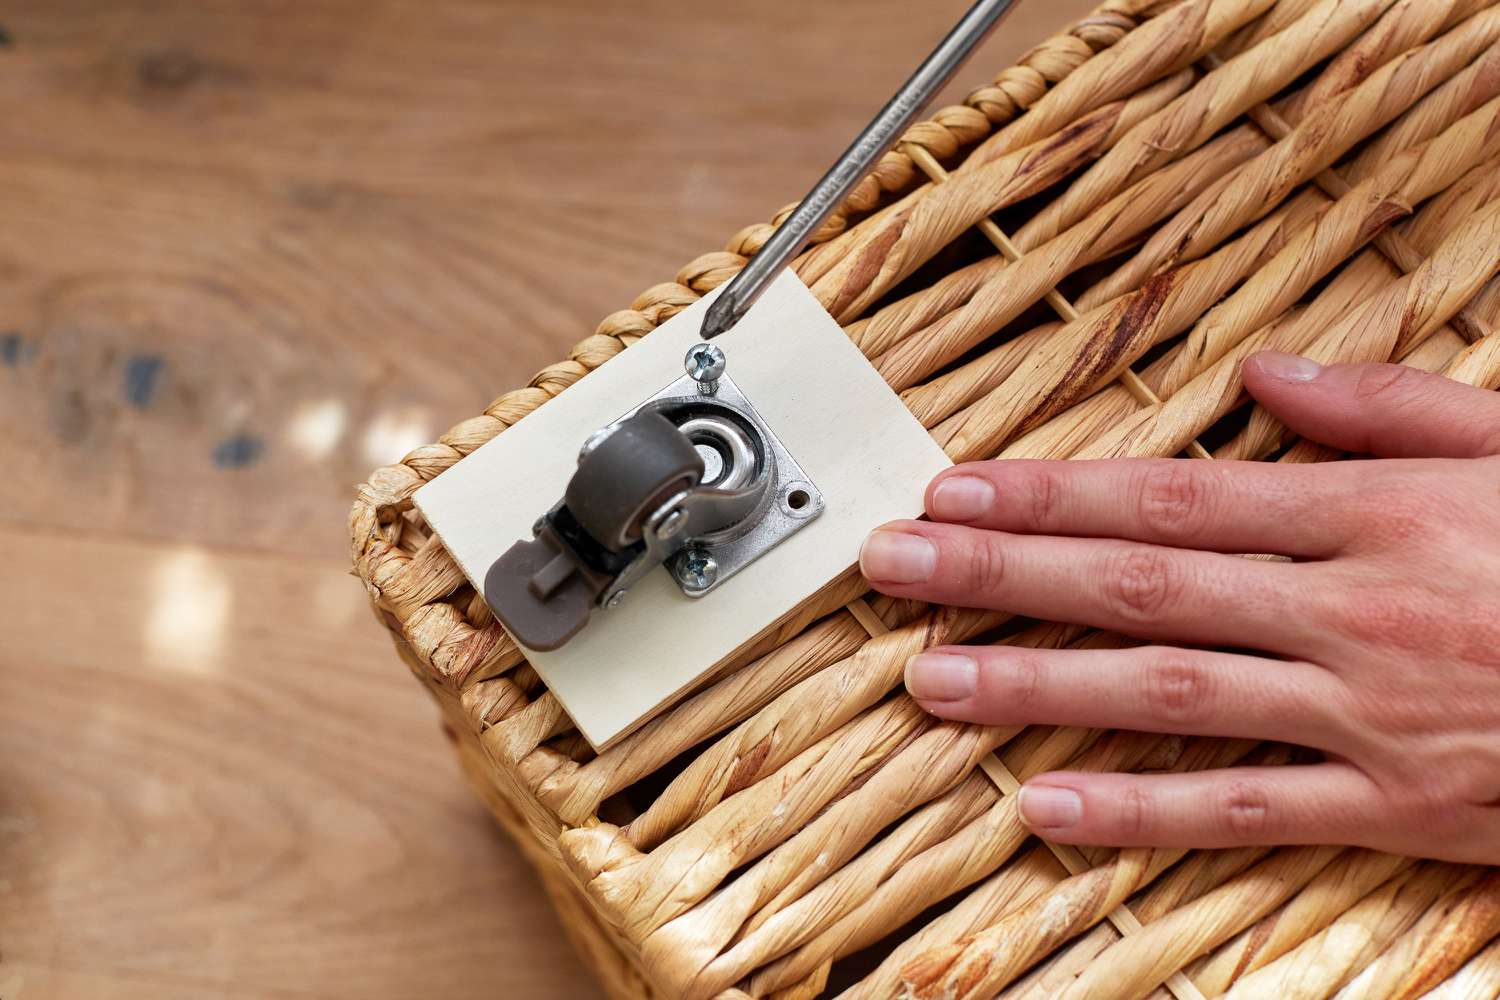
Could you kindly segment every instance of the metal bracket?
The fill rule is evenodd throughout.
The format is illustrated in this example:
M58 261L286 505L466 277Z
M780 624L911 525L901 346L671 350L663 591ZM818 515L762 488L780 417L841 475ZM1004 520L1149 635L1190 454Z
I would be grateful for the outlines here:
M771 464L772 484L763 510L742 525L718 536L690 537L690 543L666 562L673 578L685 595L696 598L707 596L735 574L815 519L825 507L821 492L758 413L748 398L727 373L718 376L712 398L737 410L749 420L763 437ZM643 407L655 402L696 396L700 383L685 375L643 403Z

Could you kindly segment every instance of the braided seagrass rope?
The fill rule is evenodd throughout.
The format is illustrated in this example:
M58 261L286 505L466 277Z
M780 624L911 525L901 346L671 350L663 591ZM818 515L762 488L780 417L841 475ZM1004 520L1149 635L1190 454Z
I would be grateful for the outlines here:
M1380 225L1407 202L1418 202L1454 178L1468 164L1500 150L1500 101L1491 101L1488 115L1478 112L1460 121L1434 140L1393 160L1386 169L1332 207L1317 223L1286 245L1269 263L1195 325L1182 344L1146 372L1145 382L1161 395L1170 395L1222 358L1233 345L1247 343L1246 353L1269 346L1285 350L1298 350L1306 343L1296 334L1318 327L1309 321L1282 330L1274 337L1263 325L1338 264L1321 251L1337 247L1339 253L1347 253L1369 238L1372 225ZM1066 457L1074 451L1053 446L1052 441L1092 439L1126 415L1120 399L1101 393L1008 447L1001 457ZM1466 177L1495 182L1494 162L1485 162ZM1429 217L1452 218L1447 203L1438 203ZM1258 326L1266 336L1248 341ZM1379 276L1385 271L1371 261L1370 269Z
M1319 0L1281 0L1262 16L1235 32L1214 50L1228 57L1236 55L1258 44L1267 37L1284 30L1292 23L1307 13Z
M1371 69L1455 26L1488 5L1487 0L1401 0L1374 28L1331 61L1327 73L1313 88L1289 98L1283 109L1291 118L1300 118L1309 106L1318 104L1365 78Z
M1450 978L1422 996L1421 1000L1495 1000L1500 997L1500 940L1498 940L1472 959Z
M1118 128L1140 114L1139 97L1163 92L1158 85L1139 91L1140 79L1156 80L1165 75L1152 69L1180 70L1207 53L1224 35L1264 12L1268 3L1197 0L1153 21L1054 90L1027 115L983 145L960 169L960 181L922 202L923 189L909 199L917 208L868 222L856 230L850 255L832 272L812 285L814 290L838 319L851 318L957 234L1008 201L1006 188L995 183L997 177L1029 176L1036 168L1026 166L1028 150L1037 148L1047 136L1086 110L1100 109L1104 101L1129 95L1119 109L1103 119ZM1247 57L1252 65L1239 66L1220 79L1247 85L1239 100L1257 104L1267 84L1272 94L1325 52L1317 48L1298 48L1319 25L1317 10L1304 19L1301 30L1260 46ZM1369 10L1351 11L1333 26L1334 33L1357 31L1382 4ZM1183 97L1174 105L1178 122L1203 117L1203 105ZM1131 61L1128 89L1118 89L1119 63ZM1102 126L1096 116L1081 121L1094 131ZM1222 113L1226 121L1241 110L1227 104ZM1217 129L1206 127L1198 144ZM875 272L865 256L878 258ZM1003 170L993 161L1006 158ZM1137 101L1133 114L1126 108Z
M1132 909L1148 924L1240 874L1269 855L1269 849L1240 849L1228 851L1198 852L1190 855L1131 900ZM1101 923L1075 939L1000 994L1007 998L1024 997L1028 1000L1051 999L1119 937L1110 924ZM1251 760L1265 759L1254 755Z
M1041 137L1059 132L1091 111L1189 67L1233 31L1253 20L1273 5L1269 0L1189 0L1165 9L1079 68L1078 72L1061 81L1022 117L974 150L975 166L982 166L1006 152L1029 145Z
M1127 370L1124 375L1127 376L1127 384L1131 391L1137 399L1141 399L1145 402L1149 402L1149 397L1151 397L1149 391L1133 383L1134 376ZM1007 352L1013 357L1020 357L1020 355L1025 354L1026 348L1031 348L1031 344L1024 342L1014 342L1009 345L1005 345L1004 348L1000 348L997 350ZM986 234L998 243L1002 250L1011 250L1007 254L1007 258L1014 262L1014 261L1019 255L1007 244L1002 245L996 237L996 232L992 231L993 227L993 223L987 223L987 225L992 226L992 229L986 229ZM936 168L936 164L931 166L926 163L922 163L929 173L930 174L937 174L942 168ZM1323 16L1328 15L1329 11L1326 7L1319 7L1316 12ZM1066 310L1058 310L1067 318L1076 318L1076 316L1072 315ZM1150 124L1160 127L1160 121L1152 120ZM1056 295L1055 292L1050 292L1049 301L1053 301L1056 307L1056 301L1052 299L1052 295ZM1275 39L1278 43L1285 39L1278 35ZM1337 261L1339 255L1331 255L1334 256L1334 261ZM1197 108L1190 108L1190 111L1197 111ZM1221 268L1220 273L1224 273L1224 268ZM1283 130L1283 135L1286 135L1286 130ZM1235 279L1238 279L1238 276L1231 276ZM1197 88L1193 91L1197 94ZM962 400L962 402L968 402L968 400ZM910 396L907 397L910 403ZM1172 112L1172 107L1168 109ZM914 155L912 159L917 159ZM934 178L938 181L938 176ZM1073 190L1078 189L1075 186ZM921 162L919 158L917 162ZM1059 202L1055 202L1055 204L1059 204ZM1235 109L1238 111L1239 107Z
M1059 257L1053 267L1057 268L1055 278L1102 255L1160 217L1158 213L1147 214L1144 218L1130 216L1131 211L1140 211L1144 205L1154 205L1150 190L1140 190L1132 187L1111 201L1083 225L1077 226L1070 232L1071 240L1061 244L1054 254ZM1364 124L1353 120L1349 127L1362 124L1356 132L1365 133L1383 123L1382 116L1384 111L1379 101L1370 99L1383 88L1379 85L1396 76L1398 67L1386 67L1386 72L1381 81L1354 94L1345 94L1342 99L1364 112ZM1452 42L1439 54L1429 54L1424 58L1415 58L1418 69L1429 66L1442 57L1451 60L1464 52L1464 45L1474 45L1484 39L1472 30L1456 42ZM1358 82L1347 73L1334 72L1338 67L1332 67L1321 74L1313 86L1322 93L1335 93L1337 85ZM903 373L903 362L900 357L890 358L882 357L880 364L883 372L894 375L891 383L903 388L911 378ZM1200 196L1200 201L1212 202L1235 175L1231 174L1215 182L1209 191ZM1343 114L1344 104L1325 108L1313 126L1318 127L1330 120L1335 120ZM939 334L932 328L939 324L934 324L911 339L926 342ZM1361 135L1347 136L1343 142L1330 142L1324 147L1340 151ZM1014 313L1000 313L979 336L984 336ZM939 363L962 349L967 349L971 342L964 340L939 357ZM1399 103L1408 103L1422 94L1412 93L1387 98ZM1108 282L1100 288L1110 288L1106 295L1096 288L1094 293L1110 299L1120 293ZM1045 288L1050 288L1056 280L1045 280L1053 274L1038 277L1038 283ZM1246 214L1238 214L1233 221L1239 226L1252 218ZM1036 297L1028 284L1028 292L1021 301L1034 301ZM932 366L932 362L918 366L918 372L927 372ZM1290 156L1299 156L1298 148L1287 145ZM1019 245L1024 250L1035 249L1025 239ZM1098 302L1085 297L1085 307L1091 307ZM1320 85L1333 76L1335 84ZM1008 283L1017 279L1013 274L1007 274ZM1439 25L1431 23L1428 27L1436 29ZM969 312L975 313L972 303ZM1307 159L1307 154L1302 153L1302 159ZM1372 66L1381 66L1378 60ZM1113 231L1115 236L1106 235ZM961 320L964 313L958 313Z
M1270 848L1242 848L1233 850L1194 852L1132 900L1132 907L1146 925L1239 876L1271 855ZM999 994L1007 1000L1051 998L1059 993L1119 938L1110 925L1100 924L1077 938ZM1263 750L1246 759L1258 763L1264 760L1276 761Z
M1458 296L1468 290L1469 297L1500 268L1500 244L1470 245L1465 239L1493 237L1496 208L1492 206L1460 230L1461 236L1446 240L1423 267L1345 315L1341 321L1316 338L1307 349L1322 362L1370 357L1369 345L1381 339L1393 349L1404 338L1421 339L1438 329L1456 309L1447 295L1453 289ZM1185 443L1183 435L1200 433L1236 404L1241 390L1239 364L1248 353L1242 345L1231 351L1158 407L1143 409L1076 451L1076 457L1098 458L1173 453ZM1438 278L1439 289L1422 286L1439 271L1454 284ZM1469 269L1457 275L1446 269L1455 266Z
M1221 995L1239 1000L1254 996L1328 997L1400 935L1445 894L1466 879L1472 884L1474 874L1456 866L1418 865L1398 873L1273 962L1248 971ZM1361 947L1349 948L1350 940L1358 941Z
M1244 337L1246 330L1279 313L1361 243L1403 211L1403 202L1418 202L1455 179L1465 166L1500 149L1500 136L1493 127L1500 118L1500 101L1491 101L1488 116L1476 112L1433 141L1392 161L1388 168L1337 203L1316 227L1306 228L1267 265L1254 273L1244 288L1210 312L1173 355L1190 371L1222 356L1222 345ZM1224 284L1239 280L1249 268L1229 266L1228 259L1259 233L1259 228L1203 261L1203 269L1193 264L1172 273L1171 287L1154 286L1125 300L1128 304L1155 295L1166 301L1183 286L1193 282L1200 268ZM1082 341L1124 344L1119 315L1135 318L1130 306L1115 305L1115 315L1101 308L1073 335L1076 343L1053 350L1066 357L1088 356ZM1124 333L1157 341L1180 331L1182 325L1168 325L1165 305L1157 304L1149 326ZM1033 341L1021 352L996 349L1018 359L1010 368L1013 373L1023 353L1035 365L1046 363ZM1185 376L1166 374L1155 381L1154 389L1172 391ZM939 429L939 440L951 440L956 423ZM1064 397L1049 401L1048 415L1068 400ZM993 352L980 361L996 372ZM1223 286L1208 285L1209 296L1217 298ZM995 417L965 417L984 424ZM1185 315L1196 315L1196 301L1192 303ZM1002 398L1001 388L992 389L992 398ZM1245 263L1259 263L1252 253ZM1273 214L1267 222L1280 222ZM1053 333L1053 343L1063 338Z
M1115 904L1177 860L1178 851L1139 849L1121 853L1130 862L1097 869L1061 884L1072 893L1047 897L1034 912L1016 911L956 949L929 953L910 963L903 973L909 995L922 1000L938 997L966 1000L992 996L1016 977L1030 957L1072 937L1104 903ZM1339 848L1315 847L1279 851L1228 883L1146 925L1141 932L1121 938L1089 966L1058 996L1069 999L1105 995L1104 982L1162 981L1207 940L1224 934L1226 926L1238 930L1263 915L1313 879L1339 852ZM1247 908L1239 886L1252 882L1262 889ZM1045 936L1038 946L1016 948L1017 937ZM1071 906L1057 906L1056 899L1066 899ZM1235 900L1233 906L1221 905L1226 898Z
M1310 115L1298 129L1272 147L1265 156L1253 160L1229 176L1245 181L1233 186L1234 196L1215 185L1213 203L1193 212L1195 218L1211 210L1217 218L1218 238L1264 214L1263 204L1277 204L1290 190L1294 181L1305 180L1324 169L1322 160L1346 148L1358 131L1358 114L1344 114L1348 102L1340 98L1323 107L1329 113ZM1071 377L1078 368L1072 361L1085 346L1076 342L1067 346L1076 352L1063 357L1067 348L1057 347L1051 360L1028 354L1023 363L975 407L971 407L949 445L956 458L973 458L995 453L1000 443L1017 429L1054 412L1050 398L1062 386L1054 379ZM1066 235L1043 246L1036 256L1044 262L1028 270L1039 274L1023 274L1032 255L1006 271L1010 283L996 291L1008 300L1000 317L1013 317L1022 301L1032 300L1030 281L1057 273L1054 261L1067 258L1073 247L1050 250L1065 242L1080 242L1081 232L1071 240ZM1182 270L1169 271L1134 294L1150 315L1182 279ZM945 349L934 346L935 340L907 339L885 357L913 344L910 353L925 359L922 368L932 360L971 346L972 333L966 333ZM1115 364L1133 352L1113 349L1114 340L1100 338L1105 351L1089 361L1094 383L1104 380ZM1390 69L1379 71L1345 97L1368 93L1377 105L1396 72ZM949 317L961 329L965 312L973 311L977 296L968 306ZM1056 375L1038 382L1043 367L1050 364ZM1500 31L1500 10L1493 17L1495 30ZM1374 113L1363 122L1384 118L1384 112ZM1091 230L1100 224L1091 220L1080 228ZM1136 313L1126 311L1120 319L1132 320ZM1244 176L1251 165L1261 167L1250 176ZM1137 356L1148 344L1138 344L1133 353ZM1261 164L1269 156L1274 162Z
M1044 138L1000 156L980 167L958 171L949 183L921 188L889 211L860 225L851 235L854 242L836 266L810 285L812 292L840 323L850 322L866 311L869 305L966 230L1000 208L1022 201L1071 173L1094 153L1110 148L1127 130L1194 84L1194 73L1184 70L1146 89L1099 108L1055 138Z
M1290 322L1279 320L1243 337L1248 351L1268 348L1294 351L1302 348L1316 330L1323 329L1354 304L1372 294L1399 272L1372 251L1356 257L1307 311ZM1109 388L1008 446L1000 457L1061 458L1074 454L1080 446L1136 409L1123 389ZM1246 324L1246 312L1235 322L1228 322L1225 313L1239 308L1226 303L1203 320L1182 344L1148 368L1142 378L1157 392L1168 396L1220 358L1234 339L1209 336L1212 328ZM1500 197L1500 161L1491 161L1476 168L1416 216L1407 233L1425 251L1433 250L1432 234L1418 238L1424 220L1447 220L1469 214L1478 206L1466 203L1455 211L1458 197ZM1301 256L1288 258L1288 263L1297 264Z
M1228 167L1245 162L1268 147L1263 134L1249 125L1234 129L1167 168L1140 181L1128 190L1129 198L1119 197L1110 202L1111 222L1093 233L1092 257L1104 257L1129 244L1141 231L1179 209L1210 186ZM991 258L951 274L937 282L931 290L888 305L867 319L850 324L850 335L866 354L883 360L915 333L932 327L948 315L968 304L979 290L999 276L1011 262L1007 259ZM1018 251L1029 253L1037 249L1026 242L1013 242Z
M1493 94L1496 75L1490 68L1500 68L1500 46L1491 46L1482 57L1453 80L1465 84L1464 98ZM1467 100L1450 100L1453 95L1433 93L1403 118L1413 135L1418 135L1455 108L1467 105ZM1420 254L1396 232L1382 232L1375 238L1375 245L1390 259L1405 271L1411 271L1421 260ZM1274 109L1262 105L1251 111L1252 118L1270 135L1284 137L1291 129ZM1454 323L1471 341L1487 335L1489 331L1466 307L1454 316ZM1318 175L1315 182L1332 197L1341 197L1349 192L1349 184L1336 172L1329 170ZM1471 85L1483 82L1482 89ZM1443 98L1432 102L1431 97Z
M892 923L907 920L951 891L949 886L966 886L991 874L1013 856L1029 835L1016 814L1014 795L1002 796L997 788L976 774L975 779L986 783L985 800L991 804L987 812L961 832L913 857L891 873L857 909L846 903L832 923L812 927L818 934L784 957L763 968L751 981L752 989L769 990L833 955L847 954L876 940L888 932ZM1152 763L1183 767L1204 767L1233 756L1233 749L1200 747L1191 754L1182 754L1179 741L1135 735L1111 737L1096 746L1089 745L1098 735L1057 729L1040 740L1030 734L1000 756L1021 778L1064 764L1072 768L1108 770L1127 769ZM803 918L831 893L841 893L839 887L831 886L797 905ZM1007 868L990 883L992 889L1007 892L1013 869ZM795 933L794 942L810 937L804 927L785 920L784 926ZM1069 762L1067 754L1082 743L1086 748Z
M1435 987L1459 969L1468 956L1500 932L1500 873L1490 871L1474 885L1446 899L1446 904L1431 908L1419 918L1412 928L1349 982L1337 996L1341 998L1366 997L1399 1000L1417 996Z
M1207 997L1220 996L1236 978L1272 962L1300 943L1310 928L1322 928L1344 913L1370 891L1411 868L1413 860L1370 851L1350 850L1342 855L1288 902L1222 946L1212 955L1189 966L1186 972ZM1156 991L1153 1000L1166 1000L1166 991Z
M429 651L446 664L454 664L459 668L443 675L447 678L462 678L462 682L456 686L468 700L472 710L468 715L473 715L477 712L481 726L490 726L489 735L497 730L503 731L506 726L545 700L547 696L541 695L540 699L528 703L529 697L534 697L537 690L534 677L524 670L518 670L509 676L495 676L499 672L491 673L502 656L499 652L492 652L480 660L463 655L474 646L474 640L464 637L462 643L433 642L428 647ZM545 723L534 727L534 738L529 749L525 747L526 739L516 739L516 741L500 741L507 750L520 751L512 758L518 762L539 766L547 763L546 754L554 754L560 768L577 768L580 775L597 762L599 759L589 760L579 756L573 748L568 747L568 741L557 741L548 747L538 747L537 741L543 741L557 735L565 726L565 720L558 714L543 713L534 718L535 723ZM751 892L751 883L747 883L747 888L738 890L740 895L749 900L757 900L751 906L760 908L743 920L746 927L751 929L747 932L752 934L769 925L769 921L783 921L779 914L784 911L783 903L787 903L791 895L796 895L796 872L790 873L790 878L779 883L777 879L771 879L772 872L766 869L762 874L763 882L755 883L761 887ZM436 549L428 549L425 564L418 564L420 573L413 577L413 585L406 595L401 593L401 583L396 580L387 580L396 590L396 601L387 601L386 607L400 607L404 610L414 606L421 606L418 611L423 610L422 601L429 594L441 594L444 584L448 581L443 579L444 563ZM909 724L894 717L885 717L897 724L897 729L889 731L889 743L885 760L857 765L846 774L836 767L829 772L829 780L841 783L850 775L854 775L852 782L855 786L866 781L873 781L887 761L898 759L902 751L912 744L913 739L921 739L926 728L917 733L919 720ZM395 554L392 558L403 558L410 562L416 562L416 557L423 554L423 536L418 523L403 518L401 525L396 525L395 519L377 522L386 526L386 534L381 535L381 540L388 544ZM811 970L799 979L787 979L786 984L774 989L786 992L784 996L801 996L808 991L817 991L826 980L829 960L828 955L847 953L835 948L833 952L825 951L822 958L813 959L813 952L809 951L802 952L811 962ZM726 673L720 685L734 680L735 684L722 688L709 688L720 701L718 705L732 705L729 695L730 691L737 690L745 696L741 703L744 708L734 708L729 710L737 713L736 717L742 717L752 713L757 703L757 695L750 692L753 687L747 679L735 680L755 670L742 670L738 673ZM853 629L862 621L867 621L867 616L861 619L861 613L852 609L847 612L835 612L836 603L821 615L813 616L821 620L813 628L822 628L826 631L832 631L836 627L847 628L846 641L854 649L858 649L858 635ZM1439 323L1429 340L1416 345L1416 351L1409 357L1416 358L1421 351L1424 366L1443 367L1443 352L1447 349L1451 349L1455 343L1445 338L1451 336ZM486 620L487 616L480 604L475 601L475 595L469 592L453 599L453 606L460 619L465 619L465 624L471 623L475 630L483 630L491 623ZM1493 342L1482 340L1467 353L1466 365L1479 372L1493 372L1496 347ZM1355 257L1346 270L1352 270L1358 265L1371 276L1364 280L1372 280L1379 285L1385 285L1389 275L1389 268L1379 259L1379 255L1362 255ZM1272 331L1296 327L1295 319L1313 311L1313 306L1305 308L1299 307L1283 316L1275 316L1266 324ZM407 459L413 466L435 475L434 469L441 471L444 456L415 453ZM627 771L636 772L637 778L656 767L648 759L659 751L654 751L641 757L631 757L631 767L614 772L616 778L623 778ZM453 441L461 447L476 448L478 443L484 440L483 427L474 427L452 436ZM1267 35L1259 32L1263 22L1254 22L1250 27L1235 36L1235 41L1220 49L1230 55L1240 39L1247 39L1247 45L1254 45L1257 33L1263 41ZM710 267L699 268L699 274L706 276L704 280L723 280L723 275L732 270L732 262L719 261ZM1305 3L1292 4L1284 2L1273 8L1279 19L1281 10L1291 10L1295 7L1301 7L1301 14L1280 20L1280 30L1286 30L1287 25L1295 24L1295 20L1314 5ZM649 324L642 328L633 327L629 324L621 324L621 335L615 341L616 345L612 349L617 352L620 346L649 329ZM696 723L696 732L705 732L705 728L710 733L729 724L721 718L712 718L705 712ZM662 303L669 303L674 294L684 303L691 300L691 295L683 295L677 291L672 291L673 286L661 286L655 290ZM755 783L764 777L768 777L769 773L750 766L737 780ZM805 669L804 678L815 678L821 667L810 667L811 660L807 657L802 657L797 669ZM1243 141L1250 145L1259 143L1261 148L1265 148L1265 140L1244 129L1236 129L1231 131L1247 136ZM1469 308L1478 312L1486 296L1493 293L1494 284L1477 296ZM552 784L556 791L562 795L568 795L568 778L560 777ZM777 634L790 642L795 642L799 628L788 627ZM558 385L570 384L569 378L577 379L569 372L557 374L551 383ZM1446 90L1453 94L1460 90L1460 85L1450 82L1434 92L1434 96ZM903 625L903 615L888 618L884 615L878 615L888 625ZM1021 735L1014 742L1020 750L1026 750L1029 735ZM543 771L535 768L524 773L533 776L540 774L561 775L561 771ZM1437 100L1420 99L1416 108L1426 108L1437 105ZM869 321L857 321L850 329L850 336L855 336L855 329L864 324L864 328L873 328ZM1101 856L1091 855L1087 860L1093 864L1106 864L1110 860ZM1471 65L1468 70L1463 70L1475 79L1483 78L1484 74ZM975 784L968 778L964 778L955 789L971 789ZM763 648L759 655L763 657L774 657L773 641L770 646ZM1062 871L1054 865L1047 875L1050 880L1057 880ZM818 887L809 889L801 898L809 898L827 883L819 883ZM1149 377L1158 370L1155 365L1147 368L1142 382L1149 381ZM914 155L913 160L932 177L933 171ZM855 867L858 858L838 870L838 875ZM689 733L678 738L685 742L683 749L695 740ZM882 836L879 841L875 841L870 850L880 850L886 842ZM834 790L835 802L838 796L847 794L846 790L849 784L843 784L840 790ZM1298 227L1294 218L1287 229L1287 235L1292 235ZM1257 261L1251 268L1251 273L1258 273L1263 262ZM1415 121L1415 108L1412 113L1403 117L1403 121ZM667 739L658 739L654 747L666 747ZM490 676L491 678L474 685L474 679L480 676ZM899 334L887 343L899 343L905 334ZM673 307L667 304L660 310L663 317ZM829 663L836 663L844 658L839 655L829 658ZM825 738L838 730L840 726L836 726L822 735ZM1139 395L1131 399L1131 394L1127 392L1127 402L1139 402ZM942 892L953 892L953 885L942 886ZM483 687L483 693L470 696L471 690L476 690ZM907 615L915 615L919 609L906 609ZM868 726L876 726L878 720L872 721L864 720ZM858 598L858 591L854 591L847 600ZM787 933L793 933L797 928L787 925ZM1259 336L1263 330L1255 330L1249 336ZM1335 277L1335 283L1340 283L1345 274ZM689 919L685 915L680 918L673 918L673 922ZM822 261L832 260L832 253L828 253ZM1326 299L1322 294L1318 296L1316 304ZM850 810L846 808L843 813L858 813L859 810ZM944 751L945 760L951 763L947 756L952 751ZM1451 364L1460 364L1460 358L1454 358ZM1001 246L1002 255L1008 256L1004 246ZM1410 264L1403 264L1404 270L1410 270ZM1159 171L1151 174L1152 178L1161 175ZM1412 306L1422 306L1418 301L1413 301ZM1420 134L1414 130L1408 134L1415 136ZM697 282L697 277L693 277L688 283ZM460 580L455 586L463 590ZM624 779L619 787L631 781ZM1264 18L1264 22L1271 22L1273 18ZM1350 177L1360 180L1351 171ZM832 619L826 618L827 613L832 613ZM768 735L772 735L776 730L768 730ZM1471 208L1469 215L1479 208ZM783 759L789 759L782 750ZM877 917L872 920L877 923L881 918ZM394 511L398 517L402 511ZM759 991L759 987L753 987L753 991ZM1182 205L1171 209L1177 211ZM816 807L825 811L827 807ZM772 853L781 848L776 846ZM494 649L502 649L500 644ZM932 801L942 801L940 797ZM730 906L726 902L720 906ZM675 287L681 290L682 284ZM773 735L770 742L775 743ZM1135 85L1139 85L1141 81L1136 81ZM688 291L697 291L691 287ZM1190 863L1197 860L1190 858ZM1165 883L1158 883L1157 888ZM694 822L688 818L687 823ZM446 579L457 579L451 576ZM738 769L737 761L734 769ZM769 717L759 717L765 720ZM734 792L728 792L731 797ZM550 714L549 718L542 717ZM904 618L905 622L911 618ZM576 747L575 740L572 747ZM631 822L632 829L635 822ZM784 995L778 992L777 996ZM814 798L807 801L813 802ZM890 329L895 327L884 327Z
M997 754L991 753L979 760L980 768L994 783L1003 797L1017 794L1021 783ZM1069 873L1077 876L1089 867L1075 848L1046 842L1046 846ZM773 917L802 937L807 936L808 921L795 903ZM1124 934L1140 930L1140 923L1127 907L1122 905L1109 913L1109 918ZM1201 1000L1201 995L1189 980L1178 974L1167 981L1177 1000ZM872 614L859 618L872 639L888 633L889 629ZM1028 766L1035 767L1041 762L1033 755L1028 758ZM729 974L736 978L748 969L741 966ZM717 964L734 957L726 954ZM889 838L882 847L893 845ZM825 971L830 963L825 962L821 969ZM790 942L777 941L781 947ZM753 923L746 929L755 930ZM815 899L809 896L809 901L815 903ZM826 980L826 970L821 978Z
M1188 856L1131 901L1131 910L1145 924L1240 872L1270 852L1253 850L1200 852ZM996 921L970 919L961 905L938 919L896 949L878 971L850 995L865 997L892 995L899 980L899 971L928 945L957 940ZM1050 997L1119 935L1109 924L1100 924L1060 951L1024 979L1006 991L1006 995ZM1274 763L1274 758L1263 755L1249 759ZM1068 873L1060 869L1053 881L1061 882Z
M1282 111L1282 117L1296 125L1274 145L1280 160L1254 168L1242 167L1211 200L1203 197L1156 233L1113 277L1114 286L1133 287L1156 269L1200 256L1230 232L1252 219L1264 206L1280 202L1292 185L1314 178L1357 143L1385 125L1500 39L1500 10L1491 8L1479 11L1432 42L1401 52L1354 86L1306 108L1294 98ZM1421 13L1432 30L1441 27L1449 4L1479 5L1479 0L1424 0L1406 9ZM1319 89L1315 84L1302 93L1311 95ZM1319 141L1305 141L1326 131ZM1330 67L1325 78L1338 67Z
M1292 83L1306 68L1339 51L1396 1L1389 0L1323 0L1303 16L1246 51L1216 66L1192 89L1137 125L1095 164L1073 182L1065 193L1031 218L1017 235L1031 246L1062 233L1123 188L1201 146L1248 109L1267 100Z

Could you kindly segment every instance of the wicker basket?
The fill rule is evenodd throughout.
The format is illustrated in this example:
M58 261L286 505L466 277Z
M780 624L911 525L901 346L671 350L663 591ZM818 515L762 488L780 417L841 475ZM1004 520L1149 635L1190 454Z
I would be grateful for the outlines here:
M771 233L757 224L615 314L563 361L362 486L351 523L354 564L402 656L442 707L468 777L538 868L579 948L613 997L1237 997L1496 998L1500 983L1500 873L1351 849L1077 850L1031 840L1014 811L1017 780L1050 768L1188 769L1289 759L1288 747L1071 729L972 727L928 718L901 691L902 664L922 647L978 637L1030 646L1109 646L1126 640L1065 625L1006 623L1004 616L874 597L852 576L805 600L792 620L619 745L595 756L412 508L413 491L733 274ZM953 458L1151 456L1312 461L1334 458L1243 403L1238 366L1250 351L1271 347L1329 360L1397 360L1494 389L1500 373L1500 19L1497 0L1112 0L905 137L796 264L804 280Z

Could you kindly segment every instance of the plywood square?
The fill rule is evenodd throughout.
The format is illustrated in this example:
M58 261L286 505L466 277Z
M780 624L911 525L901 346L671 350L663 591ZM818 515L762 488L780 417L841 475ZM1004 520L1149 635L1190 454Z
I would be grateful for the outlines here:
M853 566L865 533L887 520L921 514L924 485L951 462L797 277L788 271L771 286L743 321L715 341L728 355L728 371L821 492L827 507L818 519L702 599L686 598L660 567L632 588L620 608L596 611L583 631L555 652L527 651L527 657L592 745L599 749L621 737L814 592ZM682 376L682 358L697 337L711 295L675 317L419 490L414 501L477 589L494 560L518 539L530 538L533 521L561 497L584 439Z

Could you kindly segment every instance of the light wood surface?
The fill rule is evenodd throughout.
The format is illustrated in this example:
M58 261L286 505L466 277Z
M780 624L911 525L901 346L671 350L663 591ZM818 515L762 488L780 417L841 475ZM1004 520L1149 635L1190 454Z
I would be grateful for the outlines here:
M593 997L532 876L463 785L424 695L406 675L348 575L343 526L353 483L559 357L604 315L802 192L964 6L962 0L708 5L693 1L500 3L465 0L128 0L21 0L0 15L0 470L0 998ZM965 73L975 83L1089 2L1026 3Z

